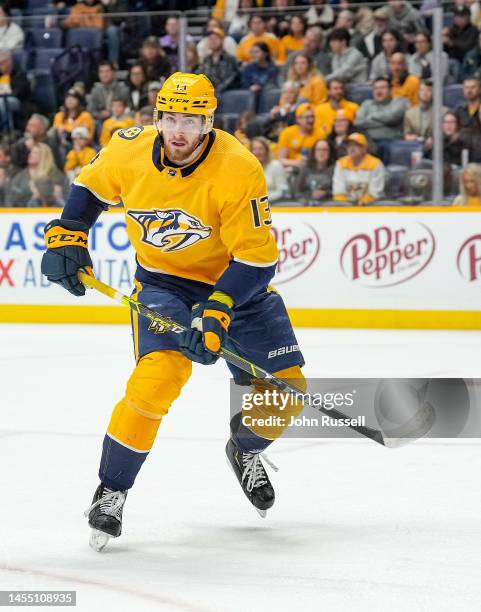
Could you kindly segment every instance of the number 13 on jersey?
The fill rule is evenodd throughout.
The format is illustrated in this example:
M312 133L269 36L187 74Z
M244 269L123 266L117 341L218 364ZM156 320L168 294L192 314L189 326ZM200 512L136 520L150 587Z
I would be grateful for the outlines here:
M259 228L263 225L268 226L272 225L271 213L268 201L268 196L266 195L259 198L254 198L250 200L251 208L252 210L254 227Z

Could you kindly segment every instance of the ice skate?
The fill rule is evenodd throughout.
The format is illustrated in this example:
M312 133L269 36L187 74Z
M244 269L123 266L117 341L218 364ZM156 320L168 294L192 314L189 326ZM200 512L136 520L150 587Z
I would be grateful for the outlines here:
M122 527L122 512L128 491L114 491L101 483L97 488L93 497L92 504L83 514L88 517L89 524L92 529L89 543L92 548L98 552L104 549L111 537L117 537L121 535Z
M226 453L229 464L234 472L246 496L262 518L266 517L267 511L274 504L275 498L275 493L261 460L261 453L248 453L244 452L236 446L231 437L226 446ZM276 472L278 468L263 455L262 456Z

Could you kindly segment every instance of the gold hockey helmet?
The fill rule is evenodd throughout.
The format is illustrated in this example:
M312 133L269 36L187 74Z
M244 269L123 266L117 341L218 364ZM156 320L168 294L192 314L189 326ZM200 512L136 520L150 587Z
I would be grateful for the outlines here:
M205 119L204 126L204 133L211 131L213 126L214 112L217 107L217 101L214 88L210 80L204 75L176 72L167 79L157 94L156 107L154 111L154 122L159 121L163 112L185 113L202 115Z

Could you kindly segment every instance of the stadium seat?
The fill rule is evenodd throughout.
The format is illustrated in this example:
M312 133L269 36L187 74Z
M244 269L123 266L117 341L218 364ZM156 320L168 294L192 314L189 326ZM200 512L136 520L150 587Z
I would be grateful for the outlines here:
M263 91L260 97L258 108L258 113L268 113L273 107L277 105L281 94L281 89L269 89L268 91Z
M28 0L27 2L28 12L30 12L36 10L40 8L47 8L50 4L49 0Z
M456 84L461 82L461 63L454 58L449 58L448 71L447 84Z
M459 105L463 103L464 99L463 92L463 84L451 84L453 85L448 85L443 88L443 101L444 105L451 109L456 109Z
M35 73L33 87L32 85L33 96L33 100L38 106L41 112L48 115L56 112L58 108L56 92L52 75L50 71L39 71Z
M255 111L256 96L253 92L246 90L231 90L224 93L220 96L219 105L217 111L224 114L227 113L239 114L245 111Z
M222 121L223 130L233 134L237 127L239 116L237 113L223 113L215 116Z
M385 194L386 198L395 200L406 196L408 189L407 179L408 173L408 169L403 165L390 164L386 168Z
M11 52L12 54L14 65L20 67L21 70L25 72L27 70L28 56L28 51L21 49L13 49Z
M401 140L393 140L389 145L389 161L390 165L404 166L408 168L412 168L412 153L417 152L423 152L423 144L417 141Z
M58 28L43 29L39 28L29 32L29 39L32 47L39 48L60 48L62 45L62 31Z
M50 70L52 64L55 58L65 51L63 48L39 48L34 51L34 68L36 71L43 70Z
M453 23L454 15L452 12L444 12L443 15L443 27L451 27Z
M346 99L350 100L360 105L364 101L368 99L372 99L372 86L368 85L352 85L346 87Z
M96 28L73 28L68 31L66 39L66 47L72 47L78 44L83 50L95 51L101 49L103 38L103 30Z

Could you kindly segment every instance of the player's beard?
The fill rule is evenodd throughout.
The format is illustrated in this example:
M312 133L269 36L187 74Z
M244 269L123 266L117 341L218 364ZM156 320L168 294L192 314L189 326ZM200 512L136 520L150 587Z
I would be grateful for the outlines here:
M201 138L197 138L193 143L188 144L180 150L170 146L168 142L164 142L165 152L169 160L177 164L181 165L185 162L189 161L189 158L191 158L198 147L200 147L201 142Z

